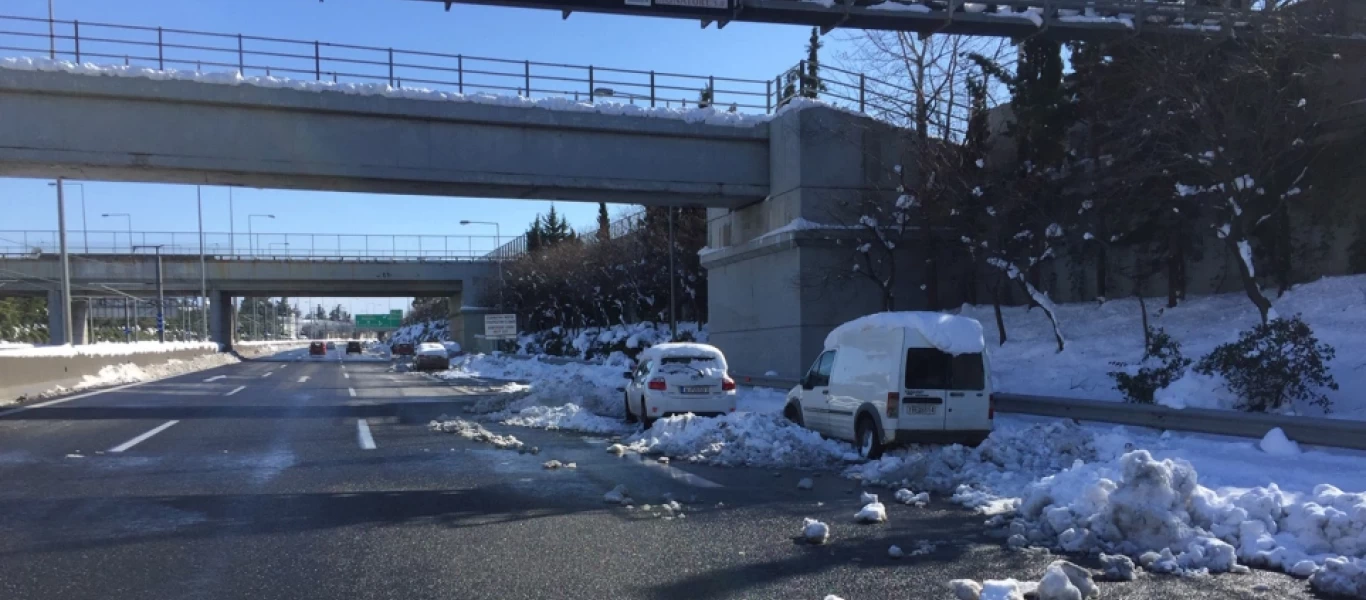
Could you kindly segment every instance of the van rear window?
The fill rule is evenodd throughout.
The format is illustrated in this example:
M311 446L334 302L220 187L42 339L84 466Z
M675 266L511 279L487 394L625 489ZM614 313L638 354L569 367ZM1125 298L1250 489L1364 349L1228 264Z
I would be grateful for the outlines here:
M965 354L954 356L932 348L912 348L907 350L905 385L906 389L980 390L984 388L985 373L981 354Z

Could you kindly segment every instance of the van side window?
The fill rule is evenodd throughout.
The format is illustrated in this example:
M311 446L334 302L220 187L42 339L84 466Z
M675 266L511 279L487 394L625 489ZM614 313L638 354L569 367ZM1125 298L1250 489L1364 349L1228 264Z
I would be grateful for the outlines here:
M951 355L932 348L911 348L907 350L905 385L907 389L947 389L951 366Z
M823 352L813 365L808 377L808 382L811 387L820 387L829 385L829 379L835 355L835 350Z
M965 354L954 356L935 349L927 348L912 348L907 350L906 379L905 384L907 389L981 390L985 388L985 373L981 354Z
M949 387L950 390L983 390L985 386L985 380L984 363L982 354L964 354L953 356L952 360Z

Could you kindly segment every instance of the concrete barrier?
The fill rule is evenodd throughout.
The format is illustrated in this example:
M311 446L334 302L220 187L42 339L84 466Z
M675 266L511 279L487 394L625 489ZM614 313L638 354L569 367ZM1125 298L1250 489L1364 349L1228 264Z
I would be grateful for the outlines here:
M269 356L280 352L308 347L310 340L295 341L264 344L255 344L238 342L233 345L233 351L240 359L249 360ZM341 345L345 342L336 342Z
M159 352L147 352L122 355L27 356L10 356L0 355L0 405L27 397L31 398L59 386L70 388L81 382L87 376L96 376L104 367L131 363L140 367L163 364L172 359L187 360L216 353L212 350L200 348Z

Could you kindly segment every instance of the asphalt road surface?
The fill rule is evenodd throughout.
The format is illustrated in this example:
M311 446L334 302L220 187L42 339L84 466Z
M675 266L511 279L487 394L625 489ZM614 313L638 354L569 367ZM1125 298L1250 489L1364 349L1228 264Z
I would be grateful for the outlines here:
M490 425L540 448L540 455L520 454L427 429L431 413L480 398L481 385L456 386L393 370L380 357L309 357L302 350L273 357L0 413L0 598L15 600L247 598L253 600L335 598L630 598L663 599L728 598L952 598L946 582L955 578L1037 578L1054 556L1007 550L981 526L983 518L940 501L920 510L888 502L889 524L857 526L851 518L859 507L854 483L825 473L812 491L795 489L802 472L660 464L653 460L605 453L606 440L583 435ZM1141 575L1136 582L1102 584L1102 598L1310 598L1305 583L1277 573L1190 578ZM685 503L684 519L602 503L602 494L625 483L638 503L661 504L666 492ZM814 547L794 542L803 517L819 518L832 526L831 543ZM893 543L910 552L922 540L936 545L928 555L892 560L886 551ZM548 459L577 462L575 470L544 470Z

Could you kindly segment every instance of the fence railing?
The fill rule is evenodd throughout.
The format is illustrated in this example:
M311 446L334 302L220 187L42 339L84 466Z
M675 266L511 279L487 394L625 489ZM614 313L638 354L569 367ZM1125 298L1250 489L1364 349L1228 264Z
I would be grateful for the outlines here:
M461 260L490 260L489 248L495 248L500 240L493 235L326 234L261 232L246 233L204 232L204 251L207 255L234 258L318 260L332 259ZM96 230L85 231L77 229L66 232L68 253L126 255L139 246L160 246L162 255L199 255L199 232L175 232ZM0 230L0 257L59 253L58 231L53 230ZM137 253L153 253L153 248L141 248Z
M489 258L497 260L509 260L527 253L527 242L525 234L521 234L500 246L488 254ZM616 219L609 224L609 234L611 239L616 239L626 235L637 229L645 214L644 209ZM597 239L597 224L575 228L575 234L582 240L593 244Z
M463 94L486 94L567 98L590 103L601 100L651 106L683 108L697 105L702 89L712 89L716 105L752 111L772 111L777 97L771 81L763 80L497 58L406 49L166 28L0 15L0 50L9 55L39 56L57 60L200 71L236 71L245 76L274 76L297 79L435 89Z

